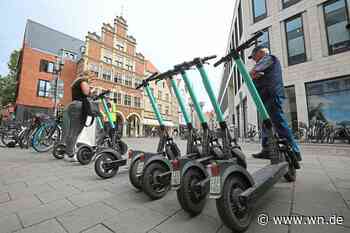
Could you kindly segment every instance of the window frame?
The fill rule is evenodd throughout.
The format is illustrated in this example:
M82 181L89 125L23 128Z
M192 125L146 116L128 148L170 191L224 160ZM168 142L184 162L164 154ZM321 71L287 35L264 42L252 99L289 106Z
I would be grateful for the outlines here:
M267 4L266 0L264 0L265 4L265 12L264 14L257 17L255 15L255 1L257 0L253 0L251 1L252 3L252 7L253 19L253 23L256 23L266 18L267 18L268 14L267 11L268 7L267 9Z
M300 64L304 63L308 61L306 47L305 35L304 24L303 13L299 13L284 20L285 38L286 45L287 51L287 58L288 66L291 66ZM290 61L289 50L289 46L287 33L287 22L289 22L298 18L300 17L301 21L301 25L303 34L303 38L304 44L303 42L304 48L304 61L295 63L293 63Z
M339 0L329 0L323 3L322 4L322 10L324 19L324 23L325 31L327 42L328 55L330 56L338 54L345 52L350 51L350 47L347 49L343 51L333 53L331 47L330 48L329 37L326 22L326 17L325 6L329 5L338 1ZM349 22L350 24L350 17L348 8L348 4L347 0L344 0L345 4L346 14L348 24ZM350 30L349 33L350 35Z
M290 3L286 3L284 1L286 0L281 0L282 2L282 9L285 9L291 6L296 4L302 0L291 0Z
M54 62L43 59L41 59L39 65L39 72L49 73L51 74L54 73L54 64L55 66ZM52 70L50 73L49 68L49 65L52 64ZM43 67L44 65L45 67L45 68ZM45 65L43 64L46 63Z
M42 79L38 79L37 88L37 97L46 98L50 98L49 93L49 89L47 88L50 83L50 81ZM40 84L41 82L45 82L45 88L43 97L42 95L39 95L40 91L41 91L40 88ZM46 94L48 95L45 95Z

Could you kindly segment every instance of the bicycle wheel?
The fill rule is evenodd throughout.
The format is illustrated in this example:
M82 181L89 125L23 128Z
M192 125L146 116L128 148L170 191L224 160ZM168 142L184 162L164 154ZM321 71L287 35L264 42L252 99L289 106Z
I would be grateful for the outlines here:
M38 152L46 152L53 148L55 141L60 139L61 135L61 131L58 125L53 125L45 124L40 127L36 132L33 137L32 142L32 148Z

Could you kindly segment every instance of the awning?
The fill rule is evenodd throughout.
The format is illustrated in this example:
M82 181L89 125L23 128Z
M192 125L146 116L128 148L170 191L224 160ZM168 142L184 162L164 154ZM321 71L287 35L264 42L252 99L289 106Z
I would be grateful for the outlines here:
M155 126L159 126L159 122L158 121L154 119L150 119L144 118L143 120L143 124L146 125ZM168 127L174 127L174 126L173 122L169 121L164 121L164 125Z

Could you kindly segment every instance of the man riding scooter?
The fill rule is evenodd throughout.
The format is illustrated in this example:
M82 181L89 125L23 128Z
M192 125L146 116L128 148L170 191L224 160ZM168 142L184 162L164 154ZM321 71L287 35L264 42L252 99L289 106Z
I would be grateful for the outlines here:
M302 160L299 146L294 137L291 130L288 125L288 123L283 111L283 102L285 98L283 81L282 76L282 71L280 62L277 57L269 54L269 49L263 46L256 46L253 50L249 58L254 60L256 63L254 67L250 72L255 85L264 103L271 118L271 120L278 135L281 138L287 139L291 146L296 157L295 166L297 169L301 167L298 162ZM254 158L267 159L272 156L272 152L268 145L267 129L263 125L262 130L262 152L253 155Z

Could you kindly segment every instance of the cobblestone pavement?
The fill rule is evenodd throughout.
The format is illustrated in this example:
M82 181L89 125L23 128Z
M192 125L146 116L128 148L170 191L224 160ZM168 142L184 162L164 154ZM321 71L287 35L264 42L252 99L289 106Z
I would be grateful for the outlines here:
M112 232L127 233L149 232L154 233L199 233L230 232L223 225L217 213L214 200L209 200L203 213L197 217L191 218L181 209L178 203L175 192L168 193L166 197L160 200L152 201L141 192L136 191L129 183L127 168L121 169L115 178L107 180L102 180L96 176L92 165L82 166L77 163L71 163L56 160L49 154L39 154L30 150L0 148L0 233L16 232L23 233L76 233L80 232L89 233L108 233ZM302 147L304 160L295 183L287 183L282 180L273 187L256 205L253 222L247 232L256 232L301 233L316 232L341 233L350 232L350 147L341 145L333 146L306 145ZM287 225L270 223L265 226L257 225L257 218L262 212L272 216L330 216L334 214L344 217L344 222L340 225L311 225L297 224ZM260 149L257 144L243 144L243 148L247 155L249 170L253 171L263 166L267 161L252 159L250 154ZM145 150L154 151L157 139L126 139L130 147ZM186 143L180 140L183 149Z

